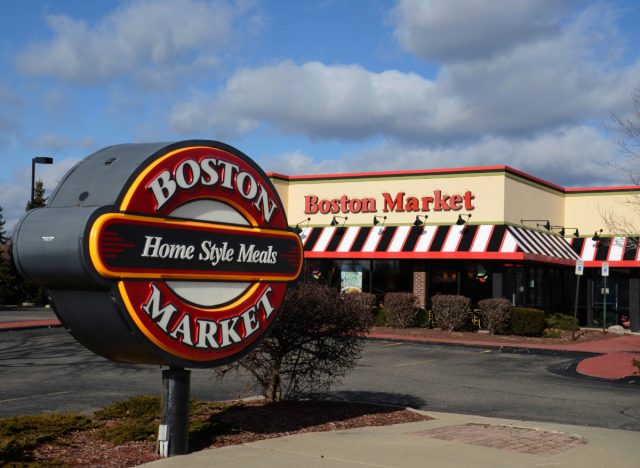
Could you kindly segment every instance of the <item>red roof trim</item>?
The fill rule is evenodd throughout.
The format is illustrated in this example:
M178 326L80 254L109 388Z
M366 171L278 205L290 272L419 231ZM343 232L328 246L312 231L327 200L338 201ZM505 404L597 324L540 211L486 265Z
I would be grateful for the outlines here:
M384 177L432 175L503 172L512 174L559 192L564 193L588 193L607 192L640 191L640 185L615 186L593 187L578 187L566 188L537 177L528 174L506 165L498 165L494 166L478 166L455 168L449 168L414 170L385 171L373 172L339 173L301 175L289 175L273 172L266 172L270 178L286 181L310 181Z

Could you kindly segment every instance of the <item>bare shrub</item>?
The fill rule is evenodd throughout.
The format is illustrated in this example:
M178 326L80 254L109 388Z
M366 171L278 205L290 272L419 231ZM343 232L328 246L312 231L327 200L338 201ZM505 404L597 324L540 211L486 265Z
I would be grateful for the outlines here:
M353 293L342 295L336 290L320 284L299 283L289 288L282 303L280 315L272 331L254 350L231 365L217 369L217 373L220 378L230 371L242 368L249 372L261 387L263 395L269 400L296 399L306 394L325 392L351 369L360 357L364 338L370 327L374 295L362 293Z
M401 292L399 293L389 293L385 294L383 302L389 324L393 327L402 328L412 327L415 324L418 312L417 303L417 297L413 294L405 292Z
M431 301L432 305L432 312L439 327L444 330L456 330L463 327L468 317L468 312L470 304L470 299L466 297L457 295L437 295L432 297Z
M492 298L479 301L478 304L479 312L482 322L490 332L492 334L502 331L510 322L512 305L510 301L504 298Z

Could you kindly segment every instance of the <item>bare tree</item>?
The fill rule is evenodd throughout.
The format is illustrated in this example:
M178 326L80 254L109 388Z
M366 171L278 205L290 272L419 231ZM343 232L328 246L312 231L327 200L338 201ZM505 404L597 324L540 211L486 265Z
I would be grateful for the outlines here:
M612 115L612 130L618 135L616 141L625 160L623 167L628 174L633 185L640 185L640 84L634 88L632 93L633 109L630 115L623 117ZM640 231L636 220L640 214L640 195L631 195L625 202L633 215L624 216L612 209L600 210L600 215L608 232L624 235L630 238L637 236Z
M250 373L260 386L265 397L270 400L295 399L305 394L325 392L351 369L361 354L364 336L368 332L372 319L371 308L375 295L364 293L352 293L341 295L337 290L323 285L307 283L299 283L289 288L281 307L280 316L270 335L250 353L231 365L217 370L219 378L232 370L244 369Z

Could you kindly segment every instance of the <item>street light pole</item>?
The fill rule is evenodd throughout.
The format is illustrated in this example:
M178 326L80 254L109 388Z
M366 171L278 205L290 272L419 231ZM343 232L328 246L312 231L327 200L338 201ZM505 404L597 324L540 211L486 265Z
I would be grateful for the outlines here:
M34 206L35 188L35 164L53 164L53 158L49 157L32 157L31 184L31 210Z

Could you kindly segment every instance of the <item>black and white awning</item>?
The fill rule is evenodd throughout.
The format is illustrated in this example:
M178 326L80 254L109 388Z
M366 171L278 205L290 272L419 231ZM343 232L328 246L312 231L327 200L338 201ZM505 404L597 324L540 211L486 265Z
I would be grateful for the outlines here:
M640 238L636 237L602 237L596 240L588 237L584 238L568 239L569 243L576 254L585 262L585 266L590 267L600 267L603 262L608 262L611 267L640 267L640 252L638 248Z
M304 229L301 235L306 258L406 259L468 259L491 260L525 260L569 264L573 264L578 257L566 240L557 235L505 225L442 225L436 226L315 227Z

